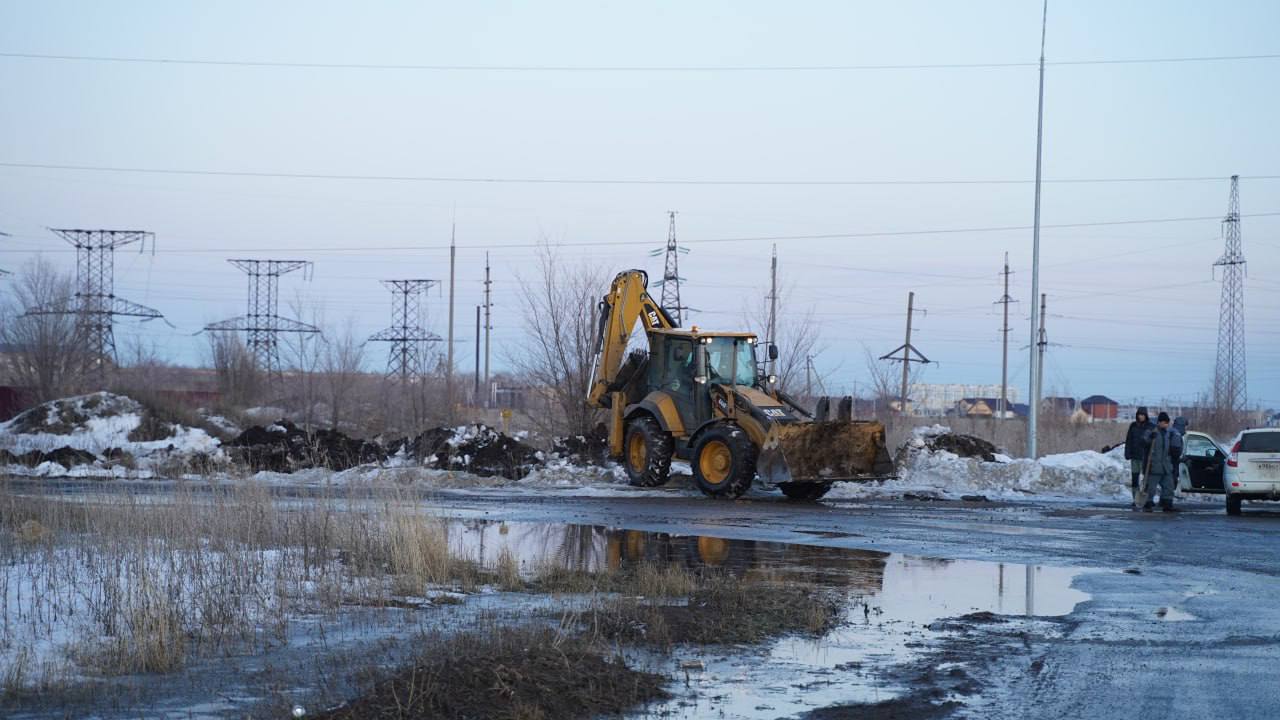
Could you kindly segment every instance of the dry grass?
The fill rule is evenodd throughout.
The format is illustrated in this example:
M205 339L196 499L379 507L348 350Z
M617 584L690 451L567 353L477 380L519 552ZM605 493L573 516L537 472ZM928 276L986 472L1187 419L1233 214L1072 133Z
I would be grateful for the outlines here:
M72 498L24 497L0 487L0 535L17 541L0 541L0 586L12 589L0 595L0 650L65 635L78 638L64 654L83 668L106 675L176 670L194 652L247 650L287 638L290 619L301 613L336 613L346 604L389 607L438 587L470 589L486 576L475 564L451 556L445 523L423 511L415 499L391 493L376 498L331 497L296 505L266 487L249 484L200 492L180 488L157 502L144 502L124 495L96 505ZM4 668L10 685L39 683L25 665Z
M616 715L645 702L666 697L664 677L629 667L617 651L578 635L567 635L556 630L506 627L448 636L426 636L420 641L425 650L413 664L391 676L374 683L367 692L338 709L316 716L329 720L387 720L492 718L499 720L546 720Z

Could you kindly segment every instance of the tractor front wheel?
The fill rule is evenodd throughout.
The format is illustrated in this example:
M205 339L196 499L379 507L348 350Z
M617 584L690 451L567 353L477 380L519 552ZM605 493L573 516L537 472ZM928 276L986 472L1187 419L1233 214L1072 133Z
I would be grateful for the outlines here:
M725 424L708 429L695 443L692 454L692 467L694 478L700 490L707 495L720 498L737 498L749 489L756 474L757 449L745 432L737 425Z
M662 429L654 418L646 414L629 421L624 439L624 465L631 485L639 487L655 487L663 485L668 481L673 449L672 437Z

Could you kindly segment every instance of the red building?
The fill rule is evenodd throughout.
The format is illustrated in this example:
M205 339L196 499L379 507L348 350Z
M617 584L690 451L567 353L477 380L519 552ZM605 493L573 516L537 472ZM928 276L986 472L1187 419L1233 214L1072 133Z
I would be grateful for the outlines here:
M1119 412L1119 404L1115 401L1103 395L1093 395L1082 400L1080 404L1082 410L1095 420L1113 420L1117 419Z

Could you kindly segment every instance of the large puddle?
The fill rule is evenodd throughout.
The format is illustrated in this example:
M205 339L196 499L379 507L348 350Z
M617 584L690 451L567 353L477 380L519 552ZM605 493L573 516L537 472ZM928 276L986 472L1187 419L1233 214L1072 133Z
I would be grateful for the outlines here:
M673 658L643 658L678 678L672 699L649 708L641 716L673 718L783 718L831 704L881 701L903 690L885 677L885 670L916 660L947 630L931 628L938 620L976 613L1039 617L1066 615L1089 596L1071 585L1082 569L932 558L848 548L750 541L583 526L458 520L449 530L454 550L491 565L505 552L517 559L523 572L532 574L549 564L595 572L644 561L677 564L694 569L717 568L743 577L819 585L839 590L847 598L842 625L820 638L785 637L761 647L730 648L677 647Z

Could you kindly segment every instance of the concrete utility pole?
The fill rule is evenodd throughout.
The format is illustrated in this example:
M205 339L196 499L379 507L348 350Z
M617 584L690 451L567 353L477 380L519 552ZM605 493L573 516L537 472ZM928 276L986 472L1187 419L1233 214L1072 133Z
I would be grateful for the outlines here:
M1001 392L997 407L997 417L1004 419L1008 410L1008 342L1011 329L1009 325L1009 304L1017 301L1009 295L1009 278L1011 273L1008 262L1008 253L1006 252L1004 258L1004 267L1002 272L1004 283L1004 291L1002 297L995 303L1003 305L1003 323L1001 328L1002 340L1002 359Z
M452 421L454 414L454 344L455 338L454 334L456 270L456 222L451 227L449 305L447 362L446 375L446 393L448 406L447 417Z
M1047 6L1048 0L1044 0L1042 20L1042 37L1039 67L1039 83L1036 152L1032 271L1031 294L1030 381L1031 397L1029 401L1027 445L1027 456L1033 459L1038 458L1037 434L1040 397L1039 392L1041 367L1037 365L1037 351L1036 304L1039 299L1039 271L1042 155L1044 95L1045 41L1047 29Z
M772 248L771 269L770 311L768 327L769 345L776 346L777 326L777 260L776 243ZM767 375L776 375L776 359L770 358L767 367Z
M491 287L489 255L486 251L486 258L484 288L484 387L485 396L484 407L488 407L490 403L491 388L490 379L490 342L492 326L491 321L491 311L492 307L491 296Z
M480 400L480 388L481 384L480 365L481 337L481 324L482 306L477 304L476 309L475 338L475 365L473 395L473 404L479 404Z
M811 401L813 397L812 379L813 369L813 365L814 355L806 355L806 364L805 368L806 376L806 399Z
M903 363L903 367L900 396L900 412L904 415L908 415L909 368L912 361L927 365L930 361L911 344L912 325L912 317L915 311L914 306L914 292L909 292L905 338L904 344L879 359ZM898 358L898 353L902 354Z

